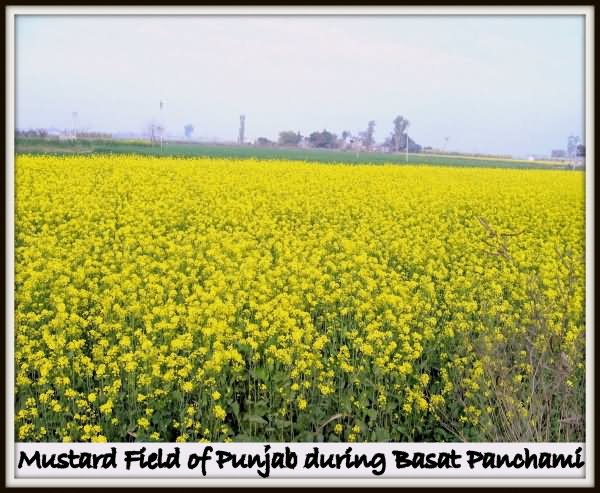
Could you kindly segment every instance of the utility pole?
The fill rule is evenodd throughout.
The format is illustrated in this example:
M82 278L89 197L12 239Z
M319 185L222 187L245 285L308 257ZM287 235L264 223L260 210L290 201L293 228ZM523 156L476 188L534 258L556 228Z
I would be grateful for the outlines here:
M238 144L242 145L244 144L245 136L245 115L240 115L240 124L238 138Z
M163 112L162 112L164 104L164 101L160 100L160 115L159 120L160 130L159 128L160 134L160 139L161 153L163 150L163 131L164 127L163 122Z
M405 155L406 159L406 163L408 163L408 155L409 141L408 132L406 132L406 151Z
M78 113L76 112L72 112L73 126L73 138L76 139L77 137L77 121Z

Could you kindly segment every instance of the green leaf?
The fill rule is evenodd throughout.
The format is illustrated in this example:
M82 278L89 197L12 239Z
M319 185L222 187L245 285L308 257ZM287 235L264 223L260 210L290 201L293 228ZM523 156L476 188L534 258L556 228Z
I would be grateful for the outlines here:
M313 432L307 431L303 431L305 432L300 433L298 441L303 442L314 442L315 440L315 435Z
M257 368L252 371L252 376L262 381L266 381L268 377L268 374L266 369L261 367L262 368Z
M234 437L236 442L249 442L253 441L251 436L244 434L239 434Z
M368 428L364 422L360 420L356 420L356 424L361 428L361 431L365 432Z
M251 415L247 414L243 416L243 421L250 423L258 424L263 425L267 424L266 420L260 416L256 415Z
M342 402L342 409L348 414L352 414L353 410L352 409L352 404L350 400L346 400Z
M274 424L279 428L287 428L292 426L292 424L290 421L277 418L276 417L273 421Z
M374 441L380 442L384 442L389 440L390 436L388 432L384 429L377 429L376 432L376 440Z
M239 419L239 413L240 409L239 408L239 404L236 402L238 401L235 401L231 403L231 407L230 405L233 415L237 418L235 419Z
M257 401L252 404L250 408L251 410L251 414L259 415L263 415L267 413L269 409L269 405L267 401L261 399L261 400Z

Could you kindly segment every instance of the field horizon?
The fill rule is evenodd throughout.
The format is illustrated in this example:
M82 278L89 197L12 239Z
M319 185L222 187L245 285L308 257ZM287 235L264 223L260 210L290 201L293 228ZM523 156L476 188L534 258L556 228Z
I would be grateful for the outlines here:
M567 163L556 161L531 161L520 159L452 154L409 153L407 162L405 153L361 152L346 150L271 146L196 143L166 142L162 146L139 140L134 141L84 138L75 140L63 141L57 139L16 137L15 142L15 153L21 154L78 155L103 154L133 154L170 157L177 156L181 157L286 160L293 160L311 162L383 165L384 164L438 166L448 166L488 168L567 170L573 169Z

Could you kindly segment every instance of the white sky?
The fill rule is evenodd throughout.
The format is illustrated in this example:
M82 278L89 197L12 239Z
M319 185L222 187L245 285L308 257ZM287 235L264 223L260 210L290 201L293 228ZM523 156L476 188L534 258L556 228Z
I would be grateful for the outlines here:
M276 139L280 130L298 130L305 134L325 128L337 133L364 131L369 120L376 120L376 141L383 141L391 131L393 118L400 113L410 120L409 134L420 144L442 148L448 136L448 148L468 152L507 153L515 155L548 154L553 148L565 148L568 134L584 135L584 20L577 16L460 16L284 17L210 16L127 17L105 16L18 16L16 23L16 128L72 127L72 112L78 111L78 126L92 130L141 132L159 113L159 100L166 100L163 117L169 133L182 135L185 123L193 123L196 137L236 140L240 114L246 114L246 135L250 141L260 136Z

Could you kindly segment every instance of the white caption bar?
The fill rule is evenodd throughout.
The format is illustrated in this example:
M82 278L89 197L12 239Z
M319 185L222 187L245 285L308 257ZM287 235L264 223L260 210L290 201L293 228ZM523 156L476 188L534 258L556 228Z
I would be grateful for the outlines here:
M167 443L118 443L110 444L16 443L15 448L15 478L301 478L514 478L584 478L586 473L585 456L585 445L580 443L450 443L446 444L428 443L365 443L228 443Z

